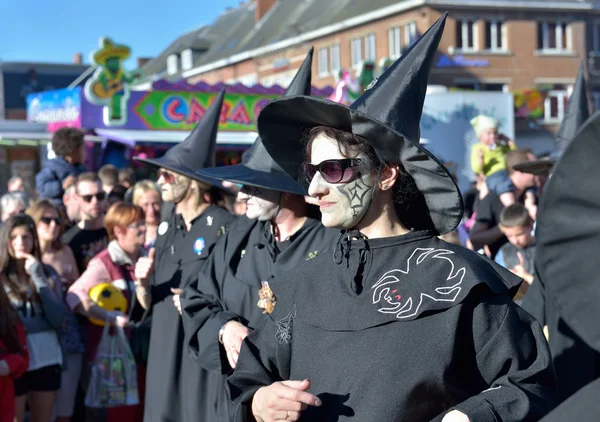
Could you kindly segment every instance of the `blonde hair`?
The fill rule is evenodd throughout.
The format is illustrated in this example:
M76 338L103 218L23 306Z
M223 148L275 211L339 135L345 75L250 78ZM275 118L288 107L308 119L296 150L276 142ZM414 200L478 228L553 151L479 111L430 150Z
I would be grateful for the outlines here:
M484 131L490 129L498 129L499 125L499 121L495 118L483 115L479 115L469 121L471 124L478 138Z
M133 188L132 200L133 204L137 205L140 199L146 192L151 191L155 192L158 196L162 203L162 198L161 193L159 189L155 183L149 180L143 180L136 183Z

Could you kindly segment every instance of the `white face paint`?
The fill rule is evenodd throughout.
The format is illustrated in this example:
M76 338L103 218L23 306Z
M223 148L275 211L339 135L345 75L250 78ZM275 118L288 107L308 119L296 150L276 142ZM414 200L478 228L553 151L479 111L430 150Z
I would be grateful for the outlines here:
M246 216L251 219L256 219L260 221L268 221L274 219L277 214L281 193L277 191L249 186L244 185L238 193L238 199L247 203Z
M311 181L308 192L310 196L318 199L322 217L323 226L345 229L354 228L362 219L369 209L374 193L375 180L371 174L363 174L359 168L357 178L348 183L339 183L335 184L327 182L318 171ZM311 147L311 164L316 165L326 160L352 158L343 156L339 150L337 141L320 133L313 141Z

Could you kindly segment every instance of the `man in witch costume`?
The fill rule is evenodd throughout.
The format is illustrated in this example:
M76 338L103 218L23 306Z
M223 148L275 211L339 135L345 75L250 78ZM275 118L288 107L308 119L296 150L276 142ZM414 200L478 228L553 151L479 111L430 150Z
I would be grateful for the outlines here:
M600 342L590 341L588 331L592 324L596 330L596 315L591 310L596 310L597 268L596 259L586 260L586 254L597 254L598 245L597 238L598 234L596 214L600 211L597 189L598 176L596 151L600 146L600 139L596 136L599 125L598 116L584 124L589 117L586 84L581 66L566 113L556 139L556 146L549 159L537 161L523 167L522 171L547 176L552 170L552 175L541 194L536 231L536 248L534 281L524 298L522 307L537 319L545 328L554 362L558 385L558 401L562 402L588 383L600 377Z
M225 390L225 376L236 365L242 340L265 319L265 314L273 304L269 286L271 279L301 264L330 249L339 235L339 231L324 228L320 222L310 217L309 206L305 201L306 191L286 174L267 153L259 137L245 154L241 164L227 167L207 168L197 171L203 176L232 182L243 185L239 195L248 205L245 217L238 218L226 235L220 240L200 272L197 283L186 287L182 296L183 319L189 351L199 366L221 375L220 383L211 387L220 393L219 406L226 411L228 402ZM284 95L310 95L311 85L311 66L313 53L312 48Z
M429 72L444 28L446 14L350 107L316 98L300 96L276 100L265 107L258 120L259 133L269 154L291 177L299 177L301 169L310 185L309 194L319 200L324 226L344 229L332 254L321 254L309 263L274 279L270 286L277 301L265 324L245 338L235 372L228 378L228 390L234 405L233 421L257 420L418 421L526 421L539 419L551 408L555 381L549 351L539 324L510 300L522 279L475 253L436 238L456 228L463 214L461 195L450 174L438 160L418 145L420 121Z
M144 163L159 168L158 184L161 188L163 201L175 203L172 211L160 225L154 251L149 258L137 262L135 276L149 286L153 316L148 362L144 421L149 422L179 421L183 422L212 421L222 420L215 413L215 399L205 387L212 384L214 375L202 369L190 358L184 343L184 332L181 318L177 309L180 293L187 283L195 279L202 264L209 256L218 238L225 234L226 228L233 218L225 209L212 205L208 199L210 190L221 183L196 174L197 167L214 166L217 131L225 90L217 95L201 120L185 141L168 150L165 155L157 159L139 159Z
M530 294L539 293L539 297L533 296L542 303L541 314L537 315L539 307L531 306L534 302L524 303L524 307L546 324L550 349L554 357L558 386L558 399L565 402L543 420L544 422L573 421L598 421L600 413L600 327L598 320L600 309L600 274L598 270L598 251L600 247L600 196L597 191L600 178L600 113L596 113L585 122L565 147L554 167L540 200L536 233L537 247L535 260L536 278L525 299L531 299ZM569 103L577 101L578 91L574 91ZM581 108L577 114L585 114L585 108ZM583 100L579 106L587 105Z

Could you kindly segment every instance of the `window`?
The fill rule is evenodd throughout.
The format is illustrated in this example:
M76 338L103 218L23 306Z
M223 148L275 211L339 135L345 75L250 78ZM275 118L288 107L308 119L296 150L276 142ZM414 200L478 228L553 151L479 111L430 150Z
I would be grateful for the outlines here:
M416 42L417 38L416 22L411 22L407 24L406 24L405 28L404 35L405 48L409 48L411 46Z
M568 93L566 85L554 85L550 91L549 91L544 103L544 120L550 122L559 122L563 119L568 100Z
M503 22L494 20L490 21L485 21L485 46L486 50L495 51L502 51L506 50L505 41L505 26Z
M318 51L318 75L321 76L327 76L329 71L328 58L328 48L320 48Z
M193 53L191 49L185 49L181 54L181 62L182 70L188 70L192 68L193 66Z
M334 74L340 71L341 67L340 48L339 44L335 44L330 47L331 67L331 72Z
M592 25L592 41L593 51L599 54L600 50L600 23L597 22Z
M594 103L594 107L595 111L600 111L600 91L593 91L592 94Z
M464 51L473 51L477 49L476 36L476 23L472 20L464 20L457 22L457 31L456 35L457 43L457 49Z
M176 74L178 71L178 56L175 54L173 54L167 57L167 73L170 75Z
M236 82L237 82L249 87L256 85L258 82L257 74L255 72L254 74L250 74L238 77Z
M353 68L357 68L360 64L362 61L362 41L359 37L355 39L351 40L351 63Z
M365 60L372 61L370 62L374 62L377 60L376 43L376 38L375 34L370 34L365 37Z
M563 22L540 22L538 25L538 49L545 51L564 51L569 49L568 30L568 25Z
M395 59L399 58L401 54L400 33L400 27L396 27L392 28L388 31L389 53L390 58Z

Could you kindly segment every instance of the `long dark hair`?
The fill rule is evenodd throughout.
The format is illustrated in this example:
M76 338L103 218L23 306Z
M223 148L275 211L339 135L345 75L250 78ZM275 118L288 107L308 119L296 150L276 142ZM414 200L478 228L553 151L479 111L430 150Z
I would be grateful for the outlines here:
M14 308L13 308L3 287L0 287L0 340L5 346L8 353L22 353L23 349L19 341L17 334L16 325L18 322L18 316Z
M24 302L28 299L38 300L35 284L29 276L27 280L19 279L17 272L17 261L9 253L10 238L13 230L18 227L26 227L33 239L33 245L30 254L42 263L39 242L34 221L30 216L23 214L19 214L10 217L0 228L0 243L3 247L0 248L0 280L3 288L8 287L10 297Z

